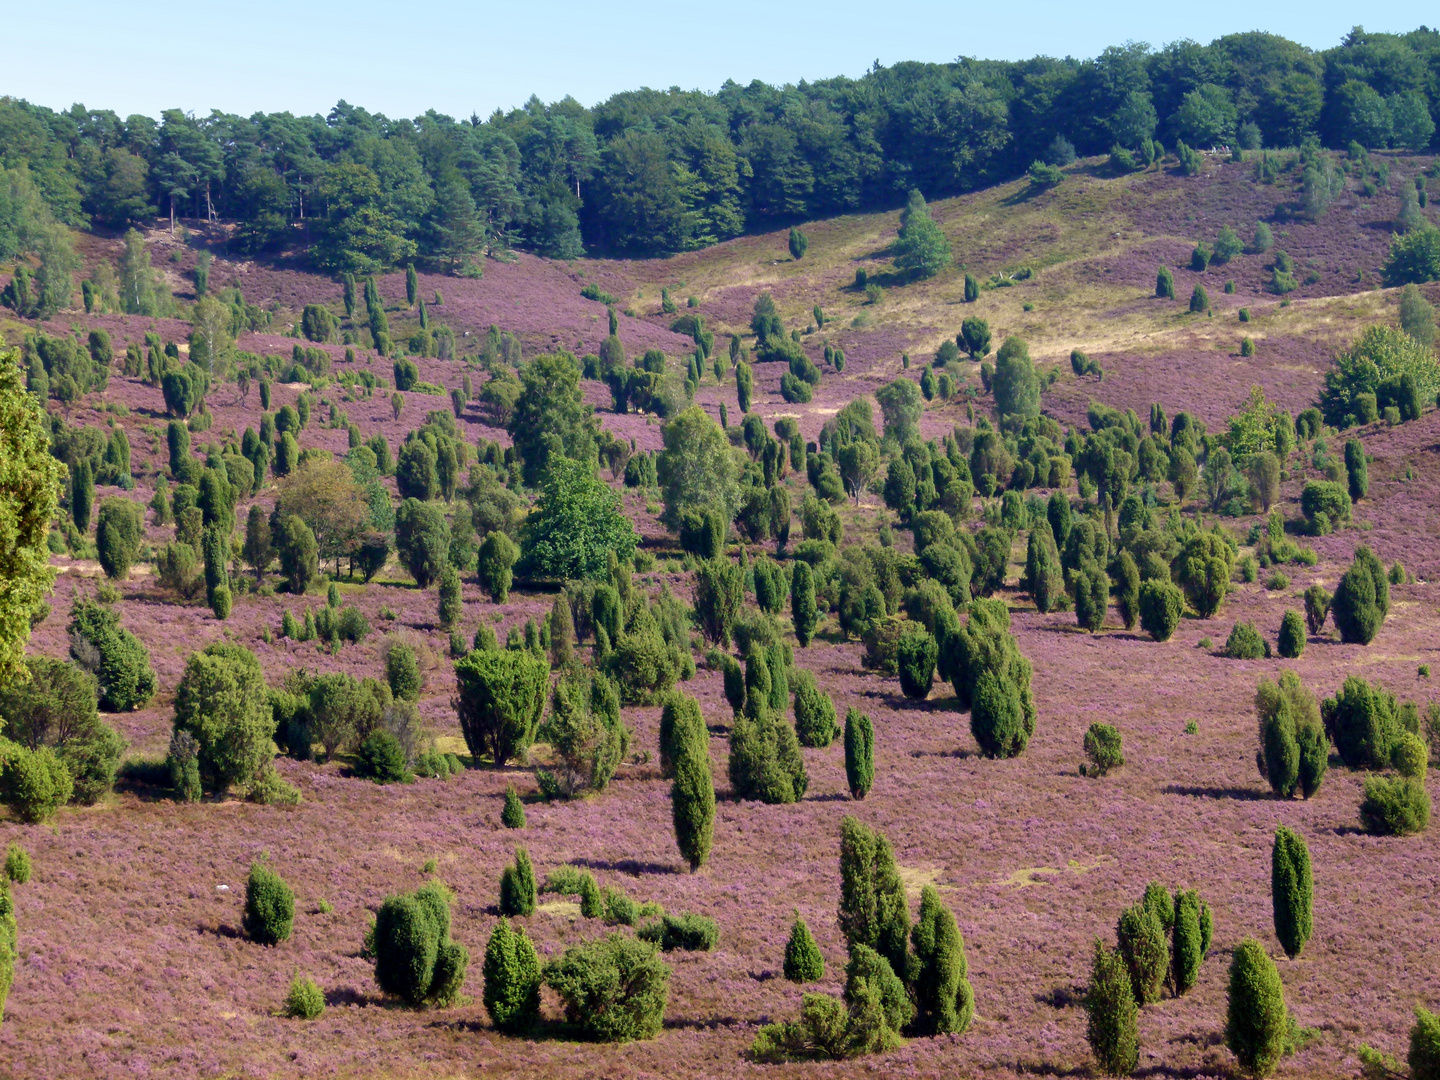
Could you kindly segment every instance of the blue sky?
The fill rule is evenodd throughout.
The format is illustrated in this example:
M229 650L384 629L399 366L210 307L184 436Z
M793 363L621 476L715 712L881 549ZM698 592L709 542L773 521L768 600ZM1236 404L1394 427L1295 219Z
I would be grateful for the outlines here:
M189 0L72 0L64 5L14 4L4 18L10 44L0 75L0 92L61 109L73 103L155 115L168 106L191 110L325 112L338 98L392 116L415 116L430 108L458 117L518 106L533 93L548 101L570 94L589 106L617 91L642 86L717 89L726 78L777 83L864 73L874 61L948 61L960 55L1012 60L1039 54L1086 57L1129 38L1157 45L1186 37L1204 42L1226 33L1258 29L1279 33L1316 49L1335 45L1358 19L1374 31L1405 31L1438 19L1433 3L1397 0L1376 13L1332 2L1210 0L1204 4L1126 0L1101 5L1055 1L952 3L911 1L782 3L736 0L721 4L553 2L380 4L370 0L326 4L261 0L202 5Z

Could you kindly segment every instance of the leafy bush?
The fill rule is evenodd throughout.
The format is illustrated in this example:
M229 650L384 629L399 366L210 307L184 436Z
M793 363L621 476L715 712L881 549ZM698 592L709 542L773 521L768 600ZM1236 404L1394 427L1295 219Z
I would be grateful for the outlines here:
M669 967L660 959L654 946L617 931L606 937L569 948L560 957L544 966L544 981L560 996L567 1020L588 1037L603 1041L620 1042L653 1037L661 1030L668 997Z
M1168 581L1151 579L1142 583L1139 596L1140 626L1156 641L1168 641L1178 626L1183 609L1184 598L1180 589Z
M198 744L198 769L215 789L223 791L232 784L248 784L273 757L275 722L268 702L262 669L255 655L241 645L218 642L189 657L175 697L174 731L188 733Z
M483 969L483 1003L497 1029L510 1034L522 1033L533 1027L540 1018L540 992L542 977L538 954L522 927L512 927L508 919L502 917L492 932L486 948Z
M824 975L825 966L823 956L808 927L797 911L785 949L783 965L784 977L789 981L801 984L819 981Z
M429 1004L440 1006L451 1004L460 993L470 956L464 946L450 940L450 895L441 883L433 881L413 893L388 897L378 911L373 932L376 982L382 991L400 998L413 1008Z
M1405 836L1424 832L1428 826L1430 811L1430 799L1423 780L1406 777L1369 776L1365 778L1363 799L1360 806L1360 817L1367 830L1379 835Z
M72 797L73 781L66 765L50 746L42 746L33 751L18 744L0 740L0 801L9 806L21 821L35 823L47 820Z
M1133 1073L1138 1062L1138 1012L1128 969L1120 952L1108 950L1098 938L1095 942L1091 976L1084 1000L1087 1017L1087 1038L1096 1061L1103 1073L1116 1076L1128 1076Z
M1109 770L1123 765L1122 739L1118 730L1111 725L1100 722L1096 722L1091 724L1084 737L1083 748L1091 763L1089 770L1082 768L1082 774L1097 777L1105 775Z
M619 692L613 680L601 673L575 668L566 671L551 689L551 711L536 736L549 745L557 761L551 768L536 772L542 793L549 797L573 798L588 792L603 792L629 749L630 733L621 716Z
M874 737L873 726L868 716L851 707L847 712L844 730L845 767L848 786L853 799L863 799L872 787L874 779Z
M907 698L923 701L927 698L932 685L938 650L935 638L922 627L917 625L903 633L899 639L896 651L897 665L902 691Z
M867 1015L855 1008L848 1009L842 1001L828 994L805 993L802 998L802 1006L798 1020L767 1025L761 1028L751 1046L751 1057L760 1062L774 1063L797 1060L835 1060L847 1058L875 1049L874 1030ZM881 1018L880 1029L887 1031Z
M785 720L772 717L767 706L751 708L756 696L752 691L744 713L737 717L730 733L729 777L736 796L774 804L792 803L801 798L808 786L808 775L795 731Z
M488 754L494 767L499 768L529 747L543 708L549 683L549 664L527 650L474 650L455 664L457 694L454 703L462 731L474 763Z
M407 762L405 752L398 739L388 731L378 730L365 737L358 750L356 768L358 775L371 779L381 784L409 782L414 779Z
M1252 624L1247 622L1239 622L1234 625L1224 647L1223 655L1231 659L1261 659L1269 656L1269 646Z
M1304 620L1299 612L1288 608L1283 617L1279 632L1277 651L1282 658L1291 659L1300 657L1304 651L1306 643L1306 629Z
M642 940L658 945L666 952L678 949L686 951L711 951L718 941L718 927L713 920L705 916L693 914L674 916L666 914L660 920L641 929L637 936Z
M952 913L943 903L934 885L926 885L922 890L920 914L911 936L919 971L914 980L916 1009L915 1028L921 1034L964 1034L974 1018L974 994L968 979L968 964L965 954L963 937Z
M1132 991L1137 1004L1146 1005L1159 1000L1161 989L1170 966L1170 953L1164 925L1153 907L1140 902L1128 908L1122 913L1117 925L1118 949L1129 973Z
M516 847L515 852L515 863L503 869L500 881L500 899L499 906L501 914L507 916L527 916L534 913L537 900L537 885L531 861L525 847Z
M118 614L108 607L95 601L84 600L75 602L67 629L71 637L71 654L76 657L79 641L87 642L99 656L95 672L99 682L99 705L106 711L125 712L140 708L155 695L156 681L147 648L129 631L120 626Z
M1263 1077L1272 1072L1291 1042L1291 1022L1284 1000L1283 986L1273 961L1257 941L1246 938L1235 950L1230 968L1225 1042L1235 1056L1242 1070L1254 1077Z
M25 884L29 881L32 871L31 859L27 851L17 843L12 842L8 847L3 869L4 877L10 881L19 884Z
M813 675L805 669L796 669L789 678L793 695L796 735L802 747L821 748L829 746L841 732L833 702L827 693L820 689Z
M261 945L275 945L290 938L294 920L294 893L284 881L264 860L252 863L247 883L245 905L242 924L247 936Z
M1282 671L1278 684L1262 679L1255 697L1260 746L1257 752L1257 767L1279 798L1290 798L1298 791L1307 799L1317 791L1328 768L1329 741L1322 726L1320 712L1313 695L1303 686L1295 672Z
M323 992L313 979L297 974L292 982L284 1004L284 1013L287 1017L307 1020L319 1018L325 1011L325 1000Z

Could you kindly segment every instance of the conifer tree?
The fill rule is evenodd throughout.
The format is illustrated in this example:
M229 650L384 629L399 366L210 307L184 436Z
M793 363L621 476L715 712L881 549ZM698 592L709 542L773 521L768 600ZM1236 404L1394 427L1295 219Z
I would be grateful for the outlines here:
M486 948L483 966L483 1003L497 1029L510 1034L522 1033L535 1025L540 1015L541 966L535 949L522 927L512 927L507 918L502 918L492 932Z
M1161 266L1158 271L1155 292L1156 298L1175 299L1173 274L1168 267Z
M964 301L968 303L973 302L978 299L979 291L979 285L977 280L973 274L966 272L964 279Z
M408 307L415 308L418 295L418 276L413 264L406 265L405 276L406 294Z
M71 516L75 526L81 533L88 532L95 496L93 469L87 459L81 459L73 468L71 474Z
M863 800L873 785L874 777L874 735L872 723L867 715L851 707L847 712L844 731L845 766L848 785L853 798Z
M1280 826L1276 832L1272 849L1272 905L1276 934L1287 955L1293 959L1300 955L1313 930L1313 885L1309 852L1304 840L1299 834L1285 826Z
M1164 980L1170 966L1169 946L1162 921L1154 909L1142 902L1131 906L1122 913L1117 925L1118 947L1130 974L1133 995L1137 1003L1144 1005L1158 1001Z
M1126 963L1119 952L1106 949L1100 939L1095 940L1091 977L1084 1004L1088 1016L1087 1038L1100 1069L1108 1075L1127 1076L1134 1072L1138 1061L1138 1012Z
M801 984L819 981L824 975L824 959L805 921L796 910L790 935L785 948L783 967L784 976L788 981Z
M673 820L678 848L694 873L707 861L713 841L715 814L715 798L709 752L709 736L697 706L677 719L675 726L674 778L671 791Z
M1368 494L1368 463L1363 444L1357 439L1348 439L1345 444L1344 455L1349 495L1352 501L1359 501Z
M509 829L523 829L526 825L526 819L523 804L513 784L507 786L501 817L502 824Z
M1174 900L1174 921L1172 933L1171 967L1171 981L1177 996L1182 995L1194 986L1198 976L1198 971L1204 956L1202 932L1202 911L1209 913L1193 889L1176 892Z
M919 920L910 934L919 968L914 988L917 1011L915 1027L922 1034L961 1034L968 1029L974 1014L974 995L968 979L968 969L963 938L952 912L943 903L934 885L926 885L922 891Z
M500 884L500 911L503 916L527 916L534 913L537 900L537 885L531 861L525 847L516 847L515 852L515 862L502 872Z
M840 863L842 886L838 922L853 955L859 946L871 948L888 961L893 972L907 982L914 979L909 951L910 918L904 885L899 875L888 839L880 832L871 830L848 814L841 822Z
M1246 938L1235 950L1230 969L1225 1039L1243 1071L1253 1077L1263 1077L1272 1072L1285 1052L1290 1039L1290 1023L1284 997L1283 985L1275 965L1258 941Z
M808 563L797 560L794 565L791 578L791 599L792 619L797 640L801 647L807 647L813 638L819 620L813 571Z
M737 399L739 407L742 413L749 413L753 392L753 375L750 365L743 360L736 363L736 377Z

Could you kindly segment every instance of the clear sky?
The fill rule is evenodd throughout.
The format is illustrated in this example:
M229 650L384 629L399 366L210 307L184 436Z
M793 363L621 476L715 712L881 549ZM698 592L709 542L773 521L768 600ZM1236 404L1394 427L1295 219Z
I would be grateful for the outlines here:
M716 89L728 78L778 83L864 73L876 59L884 66L903 60L942 62L961 56L1014 60L1035 55L1090 57L1109 45L1135 39L1157 45L1185 37L1207 42L1226 33L1266 29L1318 49L1334 46L1358 19L1373 31L1405 31L1440 20L1434 0L1393 0L1377 12L1332 0L1206 0L1119 0L1098 4L1070 0L791 2L732 0L717 4L557 0L521 2L320 3L303 0L247 0L209 4L186 0L68 0L59 4L14 2L4 16L5 59L0 68L0 92L61 109L73 104L154 115L168 106L194 111L323 113L339 99L398 118L419 115L429 108L457 117L519 106L533 93L548 101L571 94L587 106L638 86Z

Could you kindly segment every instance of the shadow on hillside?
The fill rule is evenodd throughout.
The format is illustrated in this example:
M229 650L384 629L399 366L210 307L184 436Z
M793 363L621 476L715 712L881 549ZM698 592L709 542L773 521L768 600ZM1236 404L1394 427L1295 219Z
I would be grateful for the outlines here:
M631 859L613 860L591 859L573 859L570 864L594 870L609 870L637 877L646 874L654 874L673 875L682 873L676 865L642 861Z
M1228 787L1186 786L1172 784L1162 788L1162 793L1192 797L1216 799L1231 799L1239 801L1259 801L1271 798L1270 792L1254 788Z
M381 999L349 986L327 990L324 995L327 1006L335 1007L340 1006L362 1006L382 1003Z
M909 755L913 758L929 757L948 758L963 760L978 756L974 751L963 748L955 748L946 750L912 750Z
M999 201L1001 206L1012 207L1023 205L1035 199L1040 195L1052 190L1052 185L1038 185L1032 182L1027 184L1013 194Z
M1057 986L1046 992L1036 994L1034 998L1035 1002L1059 1009L1078 1007L1083 1003L1086 993L1086 987L1078 984L1074 984L1066 986Z
M732 1027L751 1022L732 1016L717 1016L705 1019L664 1019L662 1027L668 1030L682 1030L686 1029L703 1031L712 1030L723 1027Z
M243 935L239 929L226 923L213 924L209 923L199 923L196 928L197 933L227 939L240 939Z

